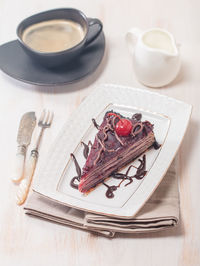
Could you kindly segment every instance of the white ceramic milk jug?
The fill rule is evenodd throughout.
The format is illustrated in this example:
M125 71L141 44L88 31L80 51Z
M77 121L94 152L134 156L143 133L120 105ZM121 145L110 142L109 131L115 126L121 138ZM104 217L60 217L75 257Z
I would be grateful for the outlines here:
M127 33L126 38L129 48L133 56L134 65L134 69L137 77L140 82L147 86L154 87L161 87L169 83L174 80L178 73L180 68L180 54L174 39L173 35L165 30L158 28L153 28L143 32L137 28L133 28Z

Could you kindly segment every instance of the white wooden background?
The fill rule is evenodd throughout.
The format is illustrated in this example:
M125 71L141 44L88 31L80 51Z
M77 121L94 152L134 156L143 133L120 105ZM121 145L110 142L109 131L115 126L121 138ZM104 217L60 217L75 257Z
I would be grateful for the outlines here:
M107 44L106 54L100 68L91 76L83 81L70 86L42 88L21 83L10 78L0 72L0 170L0 264L6 266L16 265L25 266L46 265L95 266L112 265L177 266L200 266L200 212L199 208L200 194L200 57L200 4L199 0L99 0L55 0L0 0L0 45L17 37L15 31L18 23L27 16L45 10L58 7L73 7L83 10L89 17L98 17L103 21ZM125 32L134 25L144 29L154 26L164 27L175 35L178 42L181 43L182 67L180 74L172 84L162 89L149 89L190 103L194 106L192 119L179 153L180 165L180 183L181 221L178 227L170 231L140 235L118 236L112 240L99 236L94 236L89 233L25 216L22 208L17 207L15 203L16 186L11 183L12 165L16 148L16 133L20 117L24 112L34 110L39 114L44 107L53 109L55 113L55 119L52 128L46 131L41 148L41 158L66 120L77 107L86 95L92 91L95 85L102 83L113 83L143 88L144 86L138 83L133 73L132 63L124 39Z

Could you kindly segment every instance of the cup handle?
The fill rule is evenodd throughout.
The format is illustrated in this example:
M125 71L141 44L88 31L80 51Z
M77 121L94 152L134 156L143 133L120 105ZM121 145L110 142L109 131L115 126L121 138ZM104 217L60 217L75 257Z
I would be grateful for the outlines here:
M86 45L90 44L92 42L98 37L102 30L103 26L102 22L98 19L94 18L88 18L88 27L89 25L88 35L86 43ZM97 31L96 29L93 33L91 30L92 27L96 25L98 25Z
M136 28L134 28L130 29L127 33L125 37L126 39L126 40L129 50L132 55L134 54L134 49L139 36L141 35L142 31L140 29Z

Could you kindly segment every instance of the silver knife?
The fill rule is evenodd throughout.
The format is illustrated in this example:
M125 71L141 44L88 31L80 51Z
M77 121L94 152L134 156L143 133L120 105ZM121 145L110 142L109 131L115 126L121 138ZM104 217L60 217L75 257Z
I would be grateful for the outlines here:
M15 167L14 174L12 178L12 181L16 183L22 180L23 178L24 168L24 164L26 153L27 148L30 143L33 131L35 127L36 123L36 119L35 112L27 112L22 116L19 127L18 132L17 138L18 146L17 150Z

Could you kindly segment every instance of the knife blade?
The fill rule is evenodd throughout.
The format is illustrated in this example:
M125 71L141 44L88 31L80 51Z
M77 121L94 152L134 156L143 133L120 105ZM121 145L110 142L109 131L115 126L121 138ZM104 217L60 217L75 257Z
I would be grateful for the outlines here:
M22 180L23 178L24 168L24 164L26 153L27 148L31 141L33 131L35 127L36 123L36 119L35 112L26 112L22 117L20 121L17 137L17 142L18 144L16 157L15 170L14 174L12 178L12 181L16 183Z

